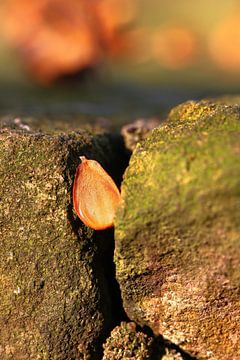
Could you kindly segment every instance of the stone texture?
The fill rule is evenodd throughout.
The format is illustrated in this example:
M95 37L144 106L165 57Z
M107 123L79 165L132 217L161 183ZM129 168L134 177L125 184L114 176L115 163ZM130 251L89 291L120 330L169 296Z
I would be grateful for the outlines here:
M136 325L134 322L127 323L123 321L120 325L113 329L110 336L104 345L104 351L103 360L121 360L125 359L138 360L143 360L150 359L152 354L152 347L153 339L142 332L137 330Z
M156 335L160 334L190 355L200 359L223 360L237 360L240 356L239 340L240 334L240 171L240 106L203 101L199 102L190 101L177 107L172 110L166 123L153 131L145 141L137 145L125 174L122 187L123 205L119 210L115 223L115 261L125 309L129 318L141 325L148 325Z
M121 133L123 137L125 145L128 150L132 152L135 148L138 142L139 142L145 139L153 129L160 125L160 119L154 118L150 118L146 119L144 118L140 118L131 123L124 125L121 130Z
M101 344L113 325L112 305L105 272L107 260L106 254L112 246L112 238L107 231L98 235L82 224L72 210L72 187L75 171L81 155L98 160L106 170L112 172L118 157L118 169L120 173L121 163L119 155L119 140L100 131L83 131L61 133L48 123L49 132L37 132L32 129L39 127L33 122L20 119L12 121L3 121L0 136L0 284L0 358L21 360L38 359L101 359ZM62 128L66 129L66 124L62 124Z
M161 357L160 356L158 360L185 360L186 358L187 357L183 358L181 354L181 353L175 350L171 349L166 348L168 349L165 350L165 354ZM189 357L188 357L188 360L191 358Z

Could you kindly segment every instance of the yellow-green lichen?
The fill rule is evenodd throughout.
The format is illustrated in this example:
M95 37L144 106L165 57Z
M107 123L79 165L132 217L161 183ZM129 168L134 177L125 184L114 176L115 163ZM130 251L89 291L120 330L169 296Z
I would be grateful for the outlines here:
M116 239L115 260L125 308L130 318L140 323L149 325L157 333L161 333L174 342L178 338L177 334L182 334L180 342L185 349L195 355L206 356L208 350L219 359L223 359L224 348L228 348L228 359L237 355L237 345L229 338L234 323L236 332L240 332L238 324L240 276L239 267L240 252L239 248L240 236L240 166L239 155L240 133L240 109L237 105L231 106L204 101L204 102L188 102L172 110L166 123L153 131L147 139L136 147L125 175L122 187L124 203L117 216L115 233ZM145 306L157 302L158 306ZM218 343L220 335L223 346Z

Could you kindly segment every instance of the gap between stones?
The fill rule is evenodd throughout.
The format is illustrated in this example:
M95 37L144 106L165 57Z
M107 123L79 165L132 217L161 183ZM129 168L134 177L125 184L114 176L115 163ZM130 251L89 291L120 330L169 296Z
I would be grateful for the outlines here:
M101 284L103 288L107 287L107 291L111 304L111 308L109 312L111 317L111 327L105 333L99 341L96 355L94 359L98 360L102 358L103 354L103 345L113 329L123 321L128 322L132 321L127 315L124 309L123 304L120 287L116 277L116 267L114 261L114 251L115 247L114 230L113 228L102 231L94 231L93 242L97 249L94 262L95 262L94 266L98 275L98 270L101 266L103 276L98 276L98 280ZM154 339L152 347L153 347L152 360L160 360L166 353L166 349L178 351L184 360L197 360L197 358L192 356L177 345L159 335L160 336L155 336L150 328L147 326L142 327L137 324L137 330L142 332ZM122 136L120 135L112 134L117 149L119 153L119 161L112 165L112 168L106 169L115 181L118 187L120 188L124 172L128 165L130 158L130 152L125 148ZM79 236L78 232L81 225L80 219L75 219L73 215L73 208L71 203L68 208L67 212L69 221L75 234ZM68 160L71 163L71 156L79 156L72 153ZM73 171L69 171L69 175L73 177ZM69 182L69 177L64 178ZM71 195L72 193L72 186L71 188Z

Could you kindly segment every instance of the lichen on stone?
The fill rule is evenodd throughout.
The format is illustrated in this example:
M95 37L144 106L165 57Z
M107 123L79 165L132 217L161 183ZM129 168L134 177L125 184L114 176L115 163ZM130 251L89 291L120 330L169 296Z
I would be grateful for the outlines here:
M122 188L123 206L119 209L115 223L115 257L117 276L121 288L124 306L128 316L141 325L149 325L155 334L160 334L193 355L202 358L224 360L240 356L236 337L240 335L239 321L240 257L240 191L240 106L207 101L196 102L190 101L178 106L171 111L166 122L152 131L151 135L144 141L139 143L134 151L124 177Z
M74 212L72 205L72 188L75 171L80 161L79 156L83 155L97 160L111 173L118 157L116 139L102 131L81 130L65 132L45 132L21 127L27 123L23 120L12 125L6 123L0 131L0 234L1 241L0 262L0 315L0 359L86 359L98 359L101 355L101 341L113 325L112 305L102 257L106 263L105 253L110 245L111 236L106 234L104 247L92 230L83 225Z
M110 336L106 342L103 346L104 350L103 360L121 360L125 359L140 360L151 359L153 339L142 332L137 330L136 325L134 322L125 323L127 322L121 322L120 326L115 327L112 331Z

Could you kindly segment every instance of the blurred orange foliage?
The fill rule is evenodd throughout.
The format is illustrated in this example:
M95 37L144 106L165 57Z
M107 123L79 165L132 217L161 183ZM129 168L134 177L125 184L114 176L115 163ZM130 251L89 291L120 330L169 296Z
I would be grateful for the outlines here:
M128 28L135 15L135 0L129 0L40 0L5 0L5 6L4 27L7 40L16 48L22 59L25 66L35 79L41 83L46 84L50 83L61 76L74 73L84 69L94 67L107 58L127 54L130 48L132 39Z
M240 13L238 13L227 17L221 22L218 25L212 32L209 37L209 41L208 43L209 47L209 51L213 59L218 66L225 70L235 72L240 70Z
M152 51L153 57L163 65L171 69L176 69L184 67L190 64L195 61L195 56L197 52L197 41L195 33L190 28L183 26L178 25L172 26L169 25L156 31L153 36L152 45Z

